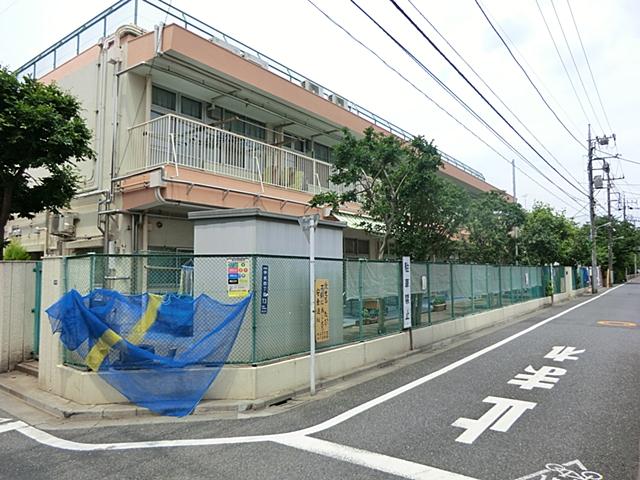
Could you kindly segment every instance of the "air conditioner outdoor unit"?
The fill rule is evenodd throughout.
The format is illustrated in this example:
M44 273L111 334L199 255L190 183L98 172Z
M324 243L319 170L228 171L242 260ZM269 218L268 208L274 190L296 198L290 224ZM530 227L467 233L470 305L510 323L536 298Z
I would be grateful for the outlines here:
M347 104L348 104L347 100L335 94L331 94L328 99L335 104L343 108L347 108Z
M77 214L69 213L64 214L57 214L52 216L51 223L51 234L54 235L64 237L71 237L75 236L75 220L77 220Z
M323 96L323 91L322 87L308 80L304 80L302 83L303 88L319 96Z

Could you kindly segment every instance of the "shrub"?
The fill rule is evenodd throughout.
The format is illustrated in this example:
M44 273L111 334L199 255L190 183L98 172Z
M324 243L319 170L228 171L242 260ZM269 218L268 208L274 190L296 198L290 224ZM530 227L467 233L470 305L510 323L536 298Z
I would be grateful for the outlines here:
M6 261L11 261L30 260L31 258L30 254L27 251L17 240L11 240L4 250L3 255L3 259Z

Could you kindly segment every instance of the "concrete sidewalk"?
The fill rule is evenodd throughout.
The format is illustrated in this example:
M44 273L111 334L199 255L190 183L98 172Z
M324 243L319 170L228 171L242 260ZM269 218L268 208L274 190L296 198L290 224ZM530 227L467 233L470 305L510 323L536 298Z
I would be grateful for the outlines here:
M144 416L159 416L145 408L129 404L83 405L48 392L39 388L37 378L33 376L16 370L11 372L0 374L0 391L7 393L29 405L60 419L78 418L84 420L113 419L120 419ZM202 400L196 408L194 415L208 415L222 413L228 416L252 409L264 408L267 404L260 401L242 401Z

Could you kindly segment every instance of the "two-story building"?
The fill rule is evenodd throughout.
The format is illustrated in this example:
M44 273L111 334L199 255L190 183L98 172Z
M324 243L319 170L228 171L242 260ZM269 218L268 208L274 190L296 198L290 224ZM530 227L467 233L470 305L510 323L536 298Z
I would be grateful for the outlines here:
M81 100L87 124L92 129L95 160L78 162L83 185L69 208L58 214L42 213L32 220L19 219L9 223L5 236L16 237L34 256L90 252L187 251L193 250L193 227L186 215L194 210L257 207L266 211L298 216L315 211L307 205L314 193L331 188L332 146L340 141L343 127L359 135L367 126L408 139L410 134L365 109L187 14L156 0L121 0L18 69L22 75L33 75L45 82L55 82ZM362 232L356 205L331 216L347 223L344 242L345 256L371 256L377 251L376 239ZM441 174L475 192L495 190L478 171L443 153L445 163ZM168 22L148 31L140 26L143 8ZM325 217L330 212L314 210Z

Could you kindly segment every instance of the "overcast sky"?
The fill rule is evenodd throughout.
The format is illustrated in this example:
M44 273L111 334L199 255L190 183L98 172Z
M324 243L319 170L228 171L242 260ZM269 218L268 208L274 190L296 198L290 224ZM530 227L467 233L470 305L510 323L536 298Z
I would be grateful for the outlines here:
M388 0L357 0L375 19L527 159L557 185L544 178L461 107L449 95L348 0L313 0L316 5L400 72L508 160L504 160L326 18L306 0L247 0L219 1L173 0L172 4L413 133L423 135L443 150L483 173L489 182L502 189L512 192L510 158L525 172L517 171L517 193L520 203L530 208L535 201L547 202L583 223L586 219L586 196L577 190L586 191L586 149L587 125L590 121L594 135L617 134L617 150L611 144L606 151L640 162L640 139L635 120L640 107L640 3L636 0L569 0L581 35L606 114L606 120L583 54L566 0L551 0L538 1L570 76L565 73L535 0L480 0L487 14L515 45L514 52L557 115L581 144L571 136L543 103L489 25L474 0L412 0L419 12L406 0L396 0L400 6L539 153L558 170L557 174L525 143L471 89ZM113 3L105 0L0 0L0 64L16 68ZM625 192L628 204L640 207L640 165L612 160L612 173L626 178L616 182L616 191ZM421 17L420 13L428 19L530 130L526 130ZM165 19L156 14L141 19L146 27ZM563 28L581 78L577 74L559 25ZM605 205L605 192L598 192L599 201Z

